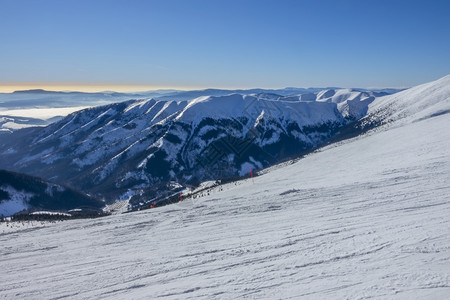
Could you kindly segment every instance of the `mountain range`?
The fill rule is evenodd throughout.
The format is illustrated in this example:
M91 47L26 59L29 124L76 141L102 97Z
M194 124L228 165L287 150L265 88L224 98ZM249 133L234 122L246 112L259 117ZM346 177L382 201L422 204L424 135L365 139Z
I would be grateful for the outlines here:
M324 144L344 127L354 123L366 115L369 104L384 93L346 89L326 89L312 93L284 96L272 93L242 94L231 94L223 96L201 96L190 101L160 100L130 100L78 111L46 127L26 128L10 134L0 142L0 168L26 173L76 188L106 201L129 200L133 203L158 202L172 192L194 187L206 180L237 179L251 172L306 153Z
M210 180L230 181L245 178L249 174L287 160L304 155L326 144L355 136L389 122L390 112L395 112L397 120L406 109L424 110L428 103L421 104L428 96L422 92L417 96L417 87L391 95L378 91L363 91L356 89L328 89L314 90L286 89L282 91L300 91L304 93L285 96L270 91L250 90L257 93L201 96L189 101L147 99L126 101L90 108L75 112L48 126L26 128L6 135L0 143L0 168L39 177L83 191L107 203L118 201L129 201L131 208L148 207L149 203L157 204L176 192L193 190L202 182ZM397 97L419 97L418 102L398 104ZM221 94L223 90L205 90L211 93ZM198 92L191 92L191 96L198 96Z
M189 101L202 96L223 96L231 94L240 94L245 95L261 93L274 94L284 96L304 94L314 94L326 88L285 88L283 89L257 89L241 90L209 89L188 91L178 90L160 90L131 93L105 92L90 93L82 92L69 92L49 91L40 89L34 90L30 90L16 91L12 93L0 93L0 134L5 133L10 133L18 129L34 126L43 126L55 122L70 113L84 108L110 104L132 99L147 99L152 98L157 100L172 101ZM372 90L380 95L394 93L400 90L396 89L383 89L379 90ZM359 91L369 91L362 89L356 89Z

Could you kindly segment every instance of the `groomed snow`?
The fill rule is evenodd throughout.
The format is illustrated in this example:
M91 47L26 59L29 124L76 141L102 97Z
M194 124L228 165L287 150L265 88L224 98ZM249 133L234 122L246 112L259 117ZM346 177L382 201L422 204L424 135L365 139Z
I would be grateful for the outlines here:
M141 299L158 298L169 299L260 298L273 299L450 299L450 157L450 114L446 113L395 126L331 146L310 155L294 164L279 168L255 178L214 188L208 196L155 209L91 220L74 220L41 227L0 230L0 298ZM0 222L0 229L7 225Z

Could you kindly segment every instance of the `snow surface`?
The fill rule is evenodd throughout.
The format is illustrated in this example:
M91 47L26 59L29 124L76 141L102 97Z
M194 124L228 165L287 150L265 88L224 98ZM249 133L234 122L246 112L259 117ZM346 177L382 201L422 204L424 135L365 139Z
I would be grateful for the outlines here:
M382 116L385 123L391 123L395 121L398 125L419 121L427 118L450 113L450 74L440 79L414 87L396 94L380 98L370 104L368 110L368 115L377 117Z
M275 299L450 299L450 157L450 113L440 113L441 107L437 105L436 110L425 108L427 114L415 110L406 112L406 118L415 122L400 122L395 126L385 127L354 139L335 144L316 152L293 164L277 168L252 180L247 180L216 187L206 196L155 209L90 220L73 220L42 227L20 228L4 231L5 223L0 223L0 298L41 298L102 299L106 298L135 299L163 298L168 299L260 298ZM407 101L400 97L397 102Z

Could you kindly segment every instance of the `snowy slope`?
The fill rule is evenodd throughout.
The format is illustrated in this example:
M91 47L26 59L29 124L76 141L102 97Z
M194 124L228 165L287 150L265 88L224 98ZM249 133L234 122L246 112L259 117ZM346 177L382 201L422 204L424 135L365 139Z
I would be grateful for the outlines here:
M366 119L370 121L374 119L380 121L384 124L394 122L396 125L414 122L431 117L449 113L450 111L450 99L449 95L450 85L450 74L438 80L417 86L390 96L384 97L369 105L368 111Z
M450 157L450 114L437 114L450 95L447 88L446 96L438 103L419 111L411 110L392 120L397 126L386 126L354 139L331 145L291 165L276 169L259 177L218 187L202 198L186 199L178 204L155 209L92 220L73 221L30 228L11 228L0 224L0 283L0 297L96 299L114 298L213 299L253 298L279 299L446 299L450 297ZM415 95L404 94L397 101L407 101ZM428 93L429 103L433 103L432 94ZM393 99L381 99L394 105ZM429 118L422 118L425 109ZM401 122L406 118L415 122Z

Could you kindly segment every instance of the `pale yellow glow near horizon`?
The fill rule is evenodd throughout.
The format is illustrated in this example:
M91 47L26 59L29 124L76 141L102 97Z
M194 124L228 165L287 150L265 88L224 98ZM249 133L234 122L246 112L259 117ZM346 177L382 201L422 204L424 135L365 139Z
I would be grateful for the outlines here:
M67 91L90 92L100 92L104 91L125 92L138 92L165 89L190 90L203 89L200 87L160 86L140 84L126 85L128 84L97 84L69 83L65 84L63 83L59 84L49 83L0 83L0 93L10 93L16 91L24 90L41 89L51 91Z
M87 83L0 83L0 93L11 93L15 91L38 89L41 89L51 91L66 91L89 92L99 92L110 91L127 93L136 92L152 91L156 90L167 89L183 90L187 91L192 90L201 90L210 88L225 89L251 89L248 87L232 87L192 86L161 86L141 84L121 84L101 83L97 84ZM410 87L366 87L366 89L379 89L384 88L405 89ZM277 89L282 87L266 87L266 89Z

